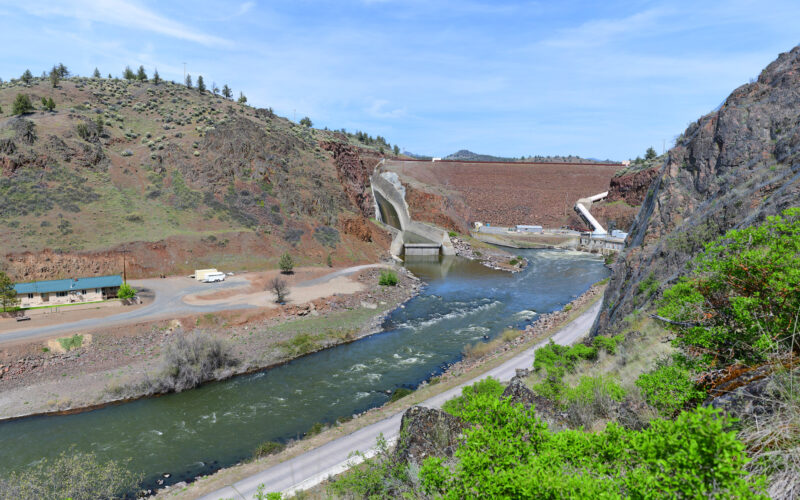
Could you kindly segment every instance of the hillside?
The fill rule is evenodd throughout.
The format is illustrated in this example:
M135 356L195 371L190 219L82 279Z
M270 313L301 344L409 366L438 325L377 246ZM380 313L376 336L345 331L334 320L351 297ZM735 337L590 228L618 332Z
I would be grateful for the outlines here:
M127 252L128 270L132 276L149 276L188 271L198 266L214 265L230 269L274 267L280 253L291 250L303 263L322 264L330 253L337 264L377 259L386 243L383 233L367 220L373 215L367 187L369 174L381 157L383 148L363 146L350 135L308 128L275 115L270 109L257 109L177 84L76 77L63 80L54 89L48 80L35 78L28 86L19 81L0 84L0 230L5 235L0 249L9 271L18 281L121 271L123 254ZM18 94L28 95L35 109L21 116L10 116ZM53 98L55 110L45 111L42 98Z
M604 308L594 328L595 333L622 329L625 318L637 307L644 306L659 296L641 297L639 283L648 278L661 284L661 290L686 273L686 263L707 243L730 229L746 227L759 223L789 207L800 205L800 50L797 46L792 51L782 54L762 72L756 81L737 88L718 110L702 117L687 128L665 158L646 169L626 174L613 180L609 199L642 203L632 228L628 247L615 264L613 276L604 300Z

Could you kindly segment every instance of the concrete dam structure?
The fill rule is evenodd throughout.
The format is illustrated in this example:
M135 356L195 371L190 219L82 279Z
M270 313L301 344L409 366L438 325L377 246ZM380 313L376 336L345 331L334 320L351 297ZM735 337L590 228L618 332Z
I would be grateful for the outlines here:
M387 225L394 235L390 250L391 254L396 257L417 255L422 256L447 255L455 255L455 250L446 231L436 227L411 219L405 197L405 190L396 173L390 172L382 172L376 171L371 178L371 186L376 205L376 215L380 221Z

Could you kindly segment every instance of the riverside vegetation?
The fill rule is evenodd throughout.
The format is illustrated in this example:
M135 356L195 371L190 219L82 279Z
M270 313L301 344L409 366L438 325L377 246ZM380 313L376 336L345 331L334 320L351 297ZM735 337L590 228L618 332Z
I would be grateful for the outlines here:
M618 375L586 373L602 371L602 356L620 366L634 366L623 358L636 353L638 339L626 340L625 335L600 336L571 348L550 344L538 350L529 383L540 403L527 404L506 393L501 383L489 378L464 389L461 397L448 401L442 408L465 424L453 456L430 456L418 463L402 460L380 440L378 456L326 486L328 495L341 498L465 498L480 494L492 497L605 498L791 498L800 482L800 400L796 393L794 364L800 345L797 339L800 304L800 208L792 208L756 226L729 232L712 242L692 261L690 273L664 291L656 303L655 328L663 334L662 324L672 332L672 350L624 387ZM715 399L723 383L767 366L772 393L752 396L748 401L761 409L753 414L742 410L745 404L722 406ZM635 418L623 418L621 408L635 408ZM546 411L547 400L556 406L556 414ZM567 383L569 377L579 376L577 383Z

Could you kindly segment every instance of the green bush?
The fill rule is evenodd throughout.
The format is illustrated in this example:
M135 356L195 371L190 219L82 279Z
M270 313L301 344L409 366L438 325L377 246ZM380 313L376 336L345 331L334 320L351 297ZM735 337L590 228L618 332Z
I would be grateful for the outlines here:
M730 231L708 245L693 261L692 274L666 290L659 304L659 314L673 322L667 325L676 333L675 344L687 352L697 353L706 366L719 365L724 366L738 361L752 364L762 362L777 351L797 349L791 333L798 330L798 311L800 307L800 208L792 208L783 212L782 216L769 217L763 225Z
M282 255L279 261L279 267L284 274L289 274L293 272L294 262L290 254L287 252Z
M255 449L253 454L254 458L259 458L279 453L284 450L285 447L286 446L280 443L272 441L267 441L262 443Z
M619 334L615 336L599 336L595 337L592 341L593 345L599 350L603 350L612 355L617 353L617 349L620 344L625 341L625 336L623 334Z
M128 299L132 298L136 295L137 291L133 287L127 283L123 283L120 287L117 293L117 297L121 299Z
M23 94L17 94L12 106L12 111L14 115L20 115L28 113L33 111L34 109L29 97Z
M681 414L675 421L655 420L648 429L640 431L628 430L612 422L603 431L595 433L573 430L551 432L536 417L533 409L511 404L507 399L476 398L473 412L477 425L465 430L465 439L456 451L454 465L445 464L442 458L429 458L424 461L419 473L422 491L428 495L449 499L472 498L477 491L484 498L766 498L763 492L763 477L748 477L744 467L748 460L742 443L737 440L729 417L711 408L702 408Z
M662 416L669 417L691 404L696 403L704 398L705 392L697 388L692 381L688 370L673 363L663 364L655 369L639 376L635 383L640 389L645 400L659 412Z
M454 231L449 231L448 234L449 237L452 238L456 238L458 235L458 233Z
M392 394L389 400L390 403L397 401L413 393L414 391L410 389L401 387L395 390Z
M114 461L100 462L94 453L84 453L73 449L63 452L55 458L43 458L27 468L17 471L3 471L0 475L0 499L55 499L92 500L100 498L121 498L134 493L143 476L129 471L126 463L119 463Z
M395 272L387 270L383 270L380 274L379 279L379 285L384 286L396 286L398 282L397 276Z
M75 334L70 337L59 338L58 342L65 351L69 351L80 348L82 345L83 340L83 336L79 334Z
M411 488L409 482L408 464L400 460L397 454L393 453L389 447L384 437L380 435L377 440L377 456L366 461L362 464L339 476L328 487L328 492L335 498L374 499L397 498L409 498ZM363 454L356 451L355 455L364 458Z
M466 416L467 408L474 404L473 401L479 397L488 397L498 399L502 394L504 390L504 386L497 380L491 377L487 377L471 385L462 388L462 395L447 401L443 404L442 409L452 415L463 418Z
M575 403L592 404L600 397L607 397L612 400L617 402L622 401L625 395L625 390L611 377L599 375L594 377L588 376L582 376L576 386L571 388L567 388L564 393L564 398L567 403Z

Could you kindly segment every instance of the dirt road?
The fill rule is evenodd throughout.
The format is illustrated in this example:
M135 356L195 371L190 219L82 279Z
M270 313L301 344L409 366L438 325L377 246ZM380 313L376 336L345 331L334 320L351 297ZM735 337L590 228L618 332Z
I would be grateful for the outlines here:
M280 491L288 493L309 488L323 481L328 477L345 471L354 460L349 458L351 453L357 450L369 457L373 455L377 437L382 433L389 443L395 443L399 433L402 411L388 418L363 428L349 435L342 437L238 482L203 497L202 500L217 500L225 498L244 499L253 499L259 485L264 484L267 492ZM543 346L548 339L478 377L422 402L423 406L438 408L446 401L460 394L463 386L472 384L479 380L490 376L502 381L509 381L515 374L517 369L532 367L535 350ZM595 305L556 332L551 338L554 342L564 345L572 344L587 335L601 307L599 300Z
M128 311L103 317L96 317L41 326L27 324L20 328L0 330L0 345L40 339L103 327L164 319L229 310L272 306L270 297L261 286L255 287L257 281L263 281L263 272L229 277L222 283L200 283L187 277L173 277L161 279L128 280L141 296L153 299L148 304ZM348 267L319 276L319 268L297 269L296 283L290 283L290 301L300 303L336 293L352 293L358 284L350 281L347 277L369 267L381 267L381 264Z

